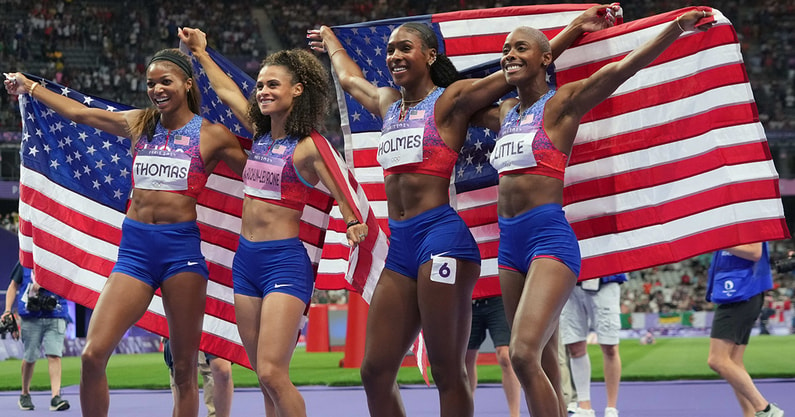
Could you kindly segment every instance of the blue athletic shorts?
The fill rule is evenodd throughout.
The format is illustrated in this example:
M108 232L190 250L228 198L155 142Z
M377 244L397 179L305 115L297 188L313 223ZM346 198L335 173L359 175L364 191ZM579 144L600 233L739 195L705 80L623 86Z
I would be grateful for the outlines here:
M479 248L465 223L453 208L448 205L443 205L427 211L409 219L400 221L389 219L390 237L390 244L385 268L394 271L417 280L419 266L430 260L432 255L442 255L460 260L470 261L479 264L481 260Z
M272 292L286 293L295 296L306 303L310 301L314 286L314 271L306 250L303 244L297 237L288 239L272 241L252 242L240 236L239 245L235 255L232 268L234 292L236 294L262 298Z
M500 239L498 254L498 263L500 268L516 271L526 275L531 263L535 258L542 257L554 259L564 264L574 272L575 276L579 275L581 258L578 241L559 204L544 204L513 218L507 218L499 217Z
M199 274L207 279L209 274L205 259L201 252L201 240L198 226L195 221L167 224L152 224L142 223L125 217L122 227L122 236L118 254L118 259L112 271L126 274L142 281L156 289L168 278L182 272L193 272Z

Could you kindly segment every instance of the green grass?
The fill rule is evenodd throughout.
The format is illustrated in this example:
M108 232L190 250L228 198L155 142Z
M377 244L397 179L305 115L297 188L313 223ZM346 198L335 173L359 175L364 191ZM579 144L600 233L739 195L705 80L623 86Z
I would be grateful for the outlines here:
M627 339L621 341L620 350L623 366L622 380L655 380L708 379L719 378L706 364L709 341L706 337L696 338L658 338L655 345L640 345L637 340ZM753 378L795 378L795 357L792 353L795 345L795 335L787 336L775 336L753 337L746 352L746 367ZM168 387L168 373L161 354L113 355L108 366L108 377L111 388L164 389ZM302 349L298 349L291 364L291 378L296 385L315 385L348 386L361 384L358 369L339 368L338 364L344 355L340 352L320 353L307 353ZM20 360L7 360L0 363L0 390L20 390ZM62 382L63 386L78 385L80 362L78 357L65 357L63 361L63 371ZM236 387L255 387L257 383L253 371L236 365L232 370ZM46 360L41 360L37 363L32 383L32 390L49 390ZM498 365L483 365L478 368L479 382L499 382L501 375ZM424 383L416 367L405 367L400 370L398 379L401 384L417 384ZM590 345L589 352L592 361L593 379L602 380L602 367L601 354L598 346Z

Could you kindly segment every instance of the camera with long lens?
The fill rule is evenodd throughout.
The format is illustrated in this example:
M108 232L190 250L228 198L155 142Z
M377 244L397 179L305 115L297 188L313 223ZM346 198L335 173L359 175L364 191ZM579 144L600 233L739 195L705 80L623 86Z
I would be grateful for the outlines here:
M56 310L59 304L58 300L55 296L44 293L40 288L36 295L28 297L26 308L29 312L33 313L42 312L46 313Z
M0 339L5 339L7 333L11 333L13 338L17 336L13 336L18 332L18 328L16 320L14 314L9 314L0 320Z
M780 273L784 273L789 272L795 270L795 255L791 255L784 258L773 261L771 266L776 272Z

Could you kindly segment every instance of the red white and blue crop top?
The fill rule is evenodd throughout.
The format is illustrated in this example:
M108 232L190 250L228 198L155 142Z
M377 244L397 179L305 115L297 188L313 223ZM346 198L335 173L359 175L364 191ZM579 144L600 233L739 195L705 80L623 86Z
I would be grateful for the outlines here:
M300 211L304 208L310 191L313 187L304 180L294 166L293 155L300 138L293 136L289 136L283 139L274 140L269 133L254 141L242 177L244 185L244 192L247 196L281 206Z
M499 173L500 177L507 174L530 174L546 176L563 180L565 170L568 160L568 155L557 149L551 141L543 127L543 113L546 102L555 94L555 90L550 90L529 108L519 114L519 105L512 108L506 116L503 122L493 150L490 156L490 163Z
M209 175L205 170L205 166L200 153L200 133L203 120L201 116L195 115L184 127L172 131L164 128L159 122L156 126L153 138L143 137L136 142L133 166L133 187L139 189L175 192L194 198L203 190Z
M431 175L449 179L452 175L454 167L459 155L444 142L440 136L435 121L434 109L436 101L443 92L444 88L438 88L416 105L410 108L401 118L401 110L402 100L397 101L390 106L384 119L380 141L378 146L377 159L384 170L384 176L402 173L415 173Z

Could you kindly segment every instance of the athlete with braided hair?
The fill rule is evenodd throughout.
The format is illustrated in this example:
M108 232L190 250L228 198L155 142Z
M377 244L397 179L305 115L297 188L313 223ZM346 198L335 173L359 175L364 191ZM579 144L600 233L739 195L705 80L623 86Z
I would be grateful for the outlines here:
M449 188L453 169L465 140L470 121L477 112L495 102L511 89L499 73L480 79L462 79L449 59L440 52L436 35L428 26L414 22L403 24L391 32L386 48L386 63L397 88L375 86L368 81L359 67L346 53L340 41L329 27L308 31L310 46L317 51L327 52L343 89L367 109L384 120L377 158L384 170L390 233L390 245L387 259L372 298L368 315L364 358L361 373L371 416L405 416L396 380L398 370L406 353L422 328L425 339L432 375L439 392L441 416L473 416L474 404L465 365L465 358L471 323L473 289L480 274L480 251L465 223L449 204ZM609 7L605 5L587 10L555 38L556 57L584 31L596 31L611 24L599 11Z

